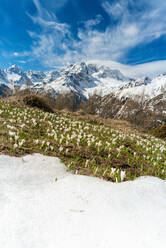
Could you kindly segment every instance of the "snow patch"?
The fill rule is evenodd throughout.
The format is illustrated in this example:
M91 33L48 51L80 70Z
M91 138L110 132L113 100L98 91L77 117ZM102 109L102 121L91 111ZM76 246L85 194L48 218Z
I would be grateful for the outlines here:
M131 182L127 182L118 184L108 182L95 178L84 176L74 175L66 171L65 166L56 158L35 154L26 156L22 158L14 158L2 155L0 157L0 247L7 248L17 247L18 248L29 248L33 247L38 248L54 248L52 247L64 248L68 247L77 248L87 247L91 248L95 247L103 248L114 247L119 248L124 247L133 248L164 248L166 241L166 182L156 178L150 177L143 177Z

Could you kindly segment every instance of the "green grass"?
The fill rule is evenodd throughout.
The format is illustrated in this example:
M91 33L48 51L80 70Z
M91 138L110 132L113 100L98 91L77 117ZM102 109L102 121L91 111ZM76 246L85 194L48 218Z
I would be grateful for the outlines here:
M96 176L110 181L117 182L132 180L140 176L145 176L149 175L158 177L162 179L166 179L166 142L162 140L149 135L127 134L116 130L102 124L93 123L89 123L83 120L77 120L71 116L65 116L62 114L54 114L46 113L38 109L23 106L19 107L1 101L0 106L0 153L16 156L20 156L35 153L41 153L45 155L57 156L66 164L67 168L75 173L86 175Z

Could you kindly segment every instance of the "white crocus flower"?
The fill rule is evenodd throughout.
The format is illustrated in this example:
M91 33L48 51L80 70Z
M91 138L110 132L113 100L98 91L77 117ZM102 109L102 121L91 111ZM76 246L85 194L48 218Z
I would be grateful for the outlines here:
M15 135L14 138L16 141L20 138L19 137L18 135Z
M21 147L25 141L24 139L19 142L19 147Z
M35 142L35 144L39 144L39 140L37 140L39 139L35 140L34 144Z
M121 171L120 177L121 175L121 181L124 181L124 179L126 175L125 171Z
M50 144L50 142L47 142L46 145L49 146Z
M59 149L60 153L61 152L63 151L63 147L61 146Z
M15 142L14 147L15 150L18 146Z
M9 136L15 136L15 132L9 131Z

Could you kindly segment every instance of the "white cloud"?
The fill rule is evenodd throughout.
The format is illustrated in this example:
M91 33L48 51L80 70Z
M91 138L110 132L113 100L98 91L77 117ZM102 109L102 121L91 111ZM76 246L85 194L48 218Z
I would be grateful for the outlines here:
M33 0L38 12L36 16L31 16L29 15L33 22L41 27L42 31L41 33L36 33L28 31L29 35L34 39L31 52L34 59L38 59L44 66L51 67L59 67L82 60L98 59L107 60L118 60L125 57L128 51L135 46L142 43L148 43L160 37L161 35L166 34L166 25L165 27L166 17L164 13L166 9L166 4L159 0L160 4L156 3L152 0L143 0L150 6L143 13L135 18L131 15L128 9L128 3L134 0L118 0L115 4L111 5L108 1L104 1L102 5L111 18L118 20L118 24L113 27L107 27L105 31L98 31L96 27L102 20L102 18L99 14L95 19L84 22L84 28L78 30L78 39L77 40L72 37L70 26L68 24L59 22L54 14L47 11L43 8L38 0Z
M67 2L69 0L41 0L43 5L47 8L47 7L53 10L54 11L61 9Z
M124 9L128 12L126 4L127 4L127 1L121 1L111 4L107 1L104 1L102 5L106 12L114 18L117 19L120 17L121 17L122 14L124 14Z
M40 4L39 0L33 0L34 3L36 7L39 14L40 16L42 14L43 10Z
M95 19L92 19L85 22L83 22L85 26L86 30L87 28L88 30L97 25L102 21L103 17L101 15L97 15Z
M138 28L134 25L130 25L130 26L125 27L123 31L124 36L131 37L137 35L139 32Z
M65 23L59 23L55 15L55 14L49 12L42 8L41 4L38 0L34 0L34 4L35 4L38 11L37 16L32 16L28 14L29 16L35 24L39 25L42 31L39 33L28 31L28 34L32 37L33 41L33 46L32 44L31 50L32 56L34 60L39 59L40 63L47 67L57 67L65 65L72 62L74 58L75 53L74 49L72 52L72 45L74 41L72 38L69 25Z
M117 69L121 71L125 76L133 78L139 78L148 76L151 77L151 78L163 73L166 73L166 60L150 62L137 65L127 65L123 64L113 61L94 60L90 60L86 62L89 64L93 64L93 63L110 67L112 69Z
M30 55L30 52L26 51L22 51L24 52L15 52L11 54L10 53L8 54L11 58L11 56L18 57L26 57Z
M6 58L9 58L10 59L14 57L15 58L19 58L20 57L21 58L30 56L31 52L30 54L30 51L16 52L17 51L13 52L2 51L1 55Z
M26 64L26 61L22 60L17 61L22 64Z
M13 54L16 58L19 54L17 52L14 52Z
M135 75L140 77L146 76L153 77L158 75L159 74L166 73L166 60L160 60L162 61L157 61L141 64L134 66L131 67L131 71L133 67L134 69L135 67Z
M118 24L114 30L110 30L110 36L112 36L111 42L111 46L114 47L115 43L119 43L119 48L120 54L117 50L117 56L123 57L128 50L137 45L143 43L147 43L152 41L158 38L166 33L166 25L165 27L166 18L165 14L166 8L166 4L158 0L162 3L160 5L158 1L154 4L153 0L148 1L144 0L144 5L148 4L146 9L139 15L134 16L130 13L128 8L128 4L134 2L133 0L120 0L112 5L107 1L103 2L102 6L105 10L110 16L110 18L114 18L119 20ZM114 50L114 51L116 55L116 50ZM133 37L131 42L131 37Z

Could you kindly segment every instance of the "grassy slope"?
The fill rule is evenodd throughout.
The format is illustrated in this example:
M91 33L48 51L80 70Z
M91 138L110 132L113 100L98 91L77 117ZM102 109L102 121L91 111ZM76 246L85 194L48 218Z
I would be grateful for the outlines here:
M19 107L1 100L0 105L0 153L16 156L20 156L31 153L41 153L47 155L59 157L66 165L68 169L80 174L96 176L112 181L132 180L139 176L147 175L156 176L166 180L166 142L145 134L140 136L137 131L136 133L122 131L114 129L102 123L94 122L88 123L86 119L81 119L73 116L65 115L60 113L56 114L52 114L46 113L38 109L23 106Z

